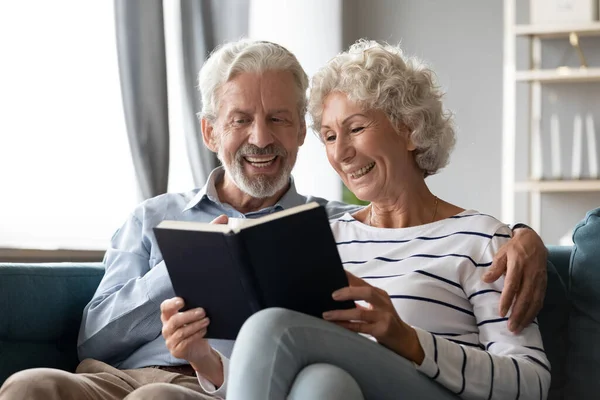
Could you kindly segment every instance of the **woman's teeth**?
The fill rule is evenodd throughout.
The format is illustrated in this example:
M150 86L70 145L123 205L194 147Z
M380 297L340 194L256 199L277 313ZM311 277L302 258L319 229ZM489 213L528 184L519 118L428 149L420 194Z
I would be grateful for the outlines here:
M260 168L268 167L268 166L272 165L275 160L277 156L273 156L273 157L267 159L263 158L259 158L246 156L245 160L255 167Z
M375 165L375 162L373 162L355 172L352 173L351 176L354 180L355 179L359 178L365 175L373 169Z

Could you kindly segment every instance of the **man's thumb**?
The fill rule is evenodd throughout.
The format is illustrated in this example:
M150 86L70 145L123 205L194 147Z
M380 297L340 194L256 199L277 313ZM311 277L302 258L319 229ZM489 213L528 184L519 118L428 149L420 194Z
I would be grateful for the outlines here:
M211 224L227 224L228 222L228 216L224 214L223 214L213 219L215 220L211 221Z

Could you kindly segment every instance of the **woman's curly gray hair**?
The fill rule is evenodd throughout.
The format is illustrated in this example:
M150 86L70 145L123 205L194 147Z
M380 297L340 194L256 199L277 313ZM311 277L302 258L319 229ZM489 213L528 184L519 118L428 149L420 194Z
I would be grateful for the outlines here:
M418 59L405 57L399 47L362 39L351 46L348 51L338 55L328 62L312 79L308 108L313 122L312 126L315 131L320 132L324 100L331 92L341 92L365 109L381 109L398 130L404 124L411 132L411 138L417 149L415 153L417 164L426 176L435 174L448 163L449 157L455 143L455 134L452 113L444 109L441 99L444 93L436 85L434 72Z

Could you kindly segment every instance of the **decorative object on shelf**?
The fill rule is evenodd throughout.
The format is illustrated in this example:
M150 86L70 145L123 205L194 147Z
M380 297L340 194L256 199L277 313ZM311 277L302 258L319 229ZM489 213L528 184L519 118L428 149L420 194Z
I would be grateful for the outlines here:
M573 142L572 165L572 171L571 175L573 179L580 179L582 167L581 168L582 154L582 120L580 114L576 114L574 119Z
M587 62L584 55L580 45L579 42L579 37L576 33L572 32L571 32L569 36L569 41L572 47L576 49L580 62L582 68L586 68L588 67Z
M532 24L572 23L579 23L590 22L598 20L598 12L599 4L598 0L530 0L530 20Z
M553 179L562 179L561 156L561 152L559 120L557 115L553 113L550 119L550 131L551 153L551 163L552 167L551 172Z
M587 139L588 153L589 173L591 179L597 179L600 177L598 165L598 158L596 137L595 132L594 121L591 113L588 113L586 117L586 125Z

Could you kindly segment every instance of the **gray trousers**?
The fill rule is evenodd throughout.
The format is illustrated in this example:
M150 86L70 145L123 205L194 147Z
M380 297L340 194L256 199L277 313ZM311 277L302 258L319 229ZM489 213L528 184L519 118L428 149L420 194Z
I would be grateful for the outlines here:
M238 335L231 360L228 381L227 400L314 400L318 399L337 400L364 400L432 399L441 400L457 398L454 394L416 370L411 362L373 341L326 321L288 310L274 308L261 311L249 318Z

